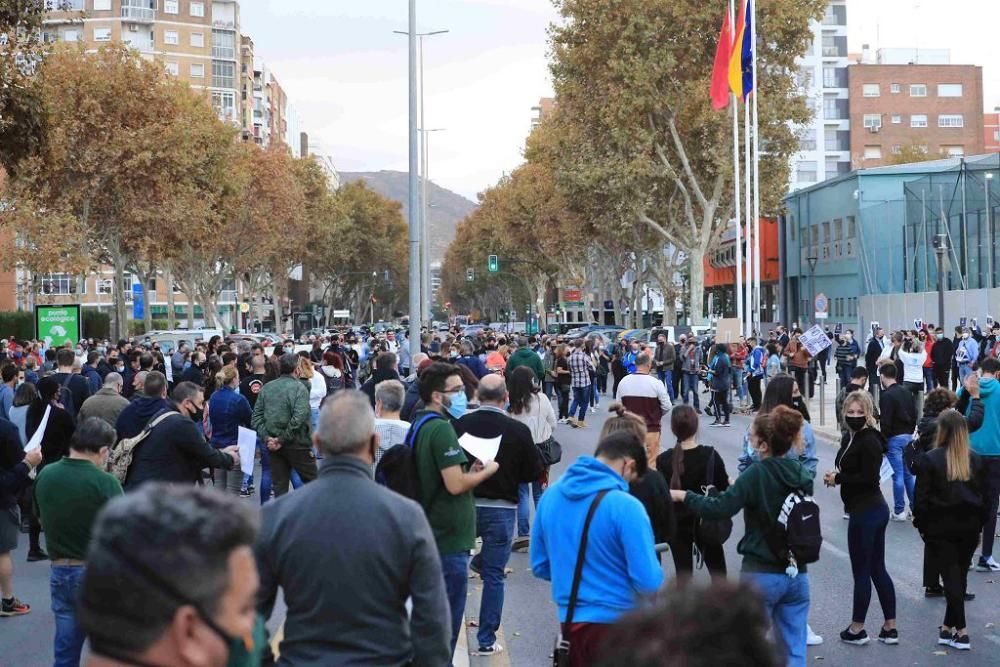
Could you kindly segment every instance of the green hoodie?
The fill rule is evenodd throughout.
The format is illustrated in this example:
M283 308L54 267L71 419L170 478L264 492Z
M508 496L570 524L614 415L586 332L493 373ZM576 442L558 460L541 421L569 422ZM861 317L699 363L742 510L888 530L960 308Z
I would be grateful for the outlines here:
M813 490L813 480L808 470L798 460L770 457L749 468L722 494L713 498L688 491L684 503L701 518L713 520L729 518L744 509L745 533L736 550L744 557L742 570L750 572L784 573L787 563L777 558L767 544L766 535L774 524L779 511L787 495L794 489L801 489L804 494L811 495Z
M544 377L544 370L541 357L529 347L520 347L509 357L506 368L506 374L509 378L514 369L520 366L527 366L533 370L539 382L543 381Z

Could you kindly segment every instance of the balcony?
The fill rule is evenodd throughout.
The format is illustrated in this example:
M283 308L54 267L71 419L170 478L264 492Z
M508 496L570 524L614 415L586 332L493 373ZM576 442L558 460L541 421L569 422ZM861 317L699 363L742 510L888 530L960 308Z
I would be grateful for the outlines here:
M143 37L133 37L122 40L124 41L122 42L131 48L139 51L145 53L151 52L155 50L155 43L150 39Z
M235 48L226 46L217 46L213 45L212 50L212 59L235 60L236 58L236 53Z
M121 13L122 20L145 23L155 23L156 17L155 0L122 0Z
M214 20L212 24L213 28L219 29L234 30L236 29L235 21L231 20Z

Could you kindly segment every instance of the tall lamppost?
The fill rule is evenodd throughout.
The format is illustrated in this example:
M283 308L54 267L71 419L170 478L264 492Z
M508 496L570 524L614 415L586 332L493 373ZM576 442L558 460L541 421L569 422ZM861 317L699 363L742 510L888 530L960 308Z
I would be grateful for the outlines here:
M944 264L947 253L949 249L948 234L936 234L933 243L934 250L937 258L938 280L938 321L943 328L944 325L945 281Z
M988 288L994 287L995 282L994 278L993 261L994 250L993 243L992 208L990 197L990 184L993 178L993 172L987 172L985 175L984 185L985 189L985 205L987 232L988 270Z
M818 257L814 256L810 256L807 258L810 274L810 294L809 305L807 305L807 313L804 314L808 316L809 309L814 308L815 294L815 269L818 262ZM815 323L815 313L811 316L809 316L809 321Z

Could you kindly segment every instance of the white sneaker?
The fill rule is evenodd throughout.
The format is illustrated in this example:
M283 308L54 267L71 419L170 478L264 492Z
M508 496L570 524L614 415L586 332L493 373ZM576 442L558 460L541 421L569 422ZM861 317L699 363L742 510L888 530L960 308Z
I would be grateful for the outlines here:
M591 405L590 410L591 414L596 414L596 407L592 406Z
M568 423L568 420L565 418L560 418L562 419L558 419L557 422L559 424L564 424Z
M905 511L897 514L895 513L890 513L890 520L897 522L907 522L907 515Z
M810 626L807 625L807 646L818 646L823 644L823 637L815 633Z
M997 563L992 556L985 560L980 557L976 567L977 571L984 572L995 572L1000 571L1000 564Z

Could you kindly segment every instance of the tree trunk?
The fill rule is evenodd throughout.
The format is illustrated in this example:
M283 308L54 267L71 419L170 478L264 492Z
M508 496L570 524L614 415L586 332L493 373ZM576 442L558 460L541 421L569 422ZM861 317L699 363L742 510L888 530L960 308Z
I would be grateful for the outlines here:
M703 324L705 320L703 303L704 295L704 251L700 248L692 248L688 251L689 273L689 309L691 324L698 325Z
M195 303L194 290L186 287L185 294L187 301L187 317L188 323L187 325L189 330L195 330Z
M131 290L131 285L126 286L124 277L125 267L125 261L116 248L111 253L112 265L114 272L114 330L114 338L119 339L127 337L128 333L127 315L125 297L125 292Z
M166 288L167 310L167 325L169 330L176 330L176 321L173 273L169 265L166 265L164 269L163 278Z

